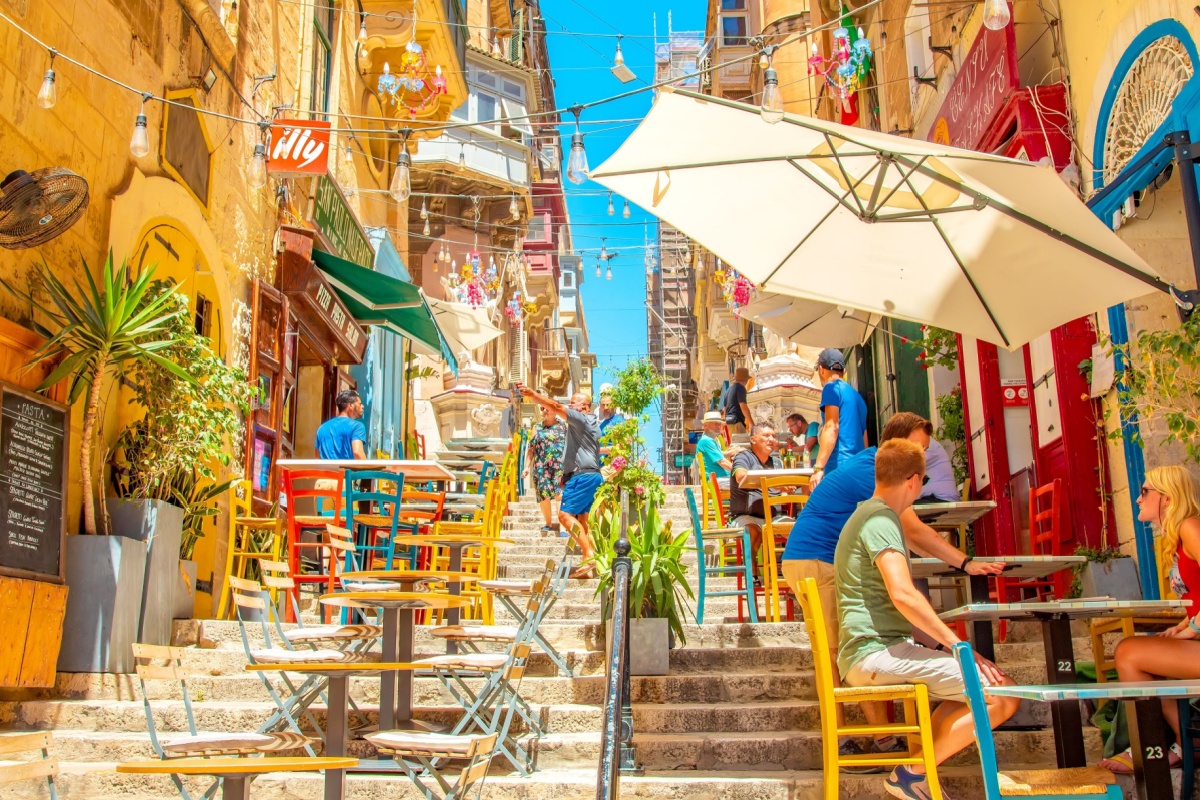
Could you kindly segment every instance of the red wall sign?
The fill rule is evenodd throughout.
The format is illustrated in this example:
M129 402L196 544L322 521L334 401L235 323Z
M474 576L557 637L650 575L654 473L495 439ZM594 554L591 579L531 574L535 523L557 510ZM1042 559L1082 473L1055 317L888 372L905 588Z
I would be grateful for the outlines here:
M928 137L928 141L976 150L1009 96L1019 85L1019 77L1014 29L1011 24L998 31L983 28L961 66L941 108L937 119Z
M1000 379L1002 403L1004 407L1023 407L1029 405L1029 393L1028 388L1024 379Z
M277 120L270 127L271 138L268 153L268 172L273 175L321 175L326 173L329 159L331 124L327 121L299 120Z

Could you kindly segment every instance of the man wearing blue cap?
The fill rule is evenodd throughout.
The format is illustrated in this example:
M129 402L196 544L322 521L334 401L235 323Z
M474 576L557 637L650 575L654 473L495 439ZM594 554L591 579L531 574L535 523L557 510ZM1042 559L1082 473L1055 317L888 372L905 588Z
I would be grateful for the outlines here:
M827 348L820 353L817 362L817 372L823 388L820 403L822 419L818 455L810 485L814 487L821 481L826 473L834 471L838 465L866 448L867 444L866 426L867 408L862 396L843 379L845 368L845 358L841 351L834 348Z

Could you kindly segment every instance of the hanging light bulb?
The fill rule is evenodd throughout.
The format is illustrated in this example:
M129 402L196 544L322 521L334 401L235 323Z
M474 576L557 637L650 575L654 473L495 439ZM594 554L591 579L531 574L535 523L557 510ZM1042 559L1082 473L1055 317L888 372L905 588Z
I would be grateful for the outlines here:
M985 27L991 30L1000 30L1006 27L1010 23L1011 17L1011 13L1009 9L1007 0L985 0L983 14L983 23Z
M613 200L613 194L611 191L608 193L607 212L608 216L614 216L615 210Z
M255 145L247 177L247 182L252 189L261 189L267 184L267 160L266 147L261 141Z
M598 257L602 260L607 260L607 253L605 244L602 238L602 246Z
M602 269L600 261L597 261L595 270L596 278L602 278Z
M622 214L622 218L629 219L631 216L631 212L629 202L627 199L624 202Z
M135 126L130 142L130 151L133 156L139 158L146 156L150 151L150 146L147 127L147 118L144 112L145 101L153 96L144 93L141 109L135 120ZM264 148L264 159L265 157L265 146Z
M581 110L577 107L572 109L575 116L576 129L573 135L568 163L568 180L577 185L584 183L587 179L589 170L583 136L579 128L579 115Z
M423 236L430 236L430 225L428 219L425 220L423 227Z
M610 262L605 273L606 280L612 280L612 275L611 264Z
M759 68L763 70L767 69L770 64L769 60L765 52L760 55L759 64Z
M56 76L53 66L53 62L55 55L55 50L50 50L50 66L45 72L43 81L37 96L37 101L40 107L44 109L49 109L53 107L57 100L57 94L55 82Z
M460 172L466 169L467 164L465 154L465 145L460 145L460 152L458 160L458 169Z
M613 60L613 69L624 66L625 62L620 43L620 37L618 36L616 44L616 48Z
M344 152L344 162L347 164L352 164L354 160L354 156L352 146L352 136L347 142Z
M357 37L358 44L363 45L367 42L368 34L366 24L366 14L363 13Z
M405 202L411 194L411 157L407 151L407 140L410 134L410 130L406 129L402 131L402 142L396 165L389 188L389 195L397 202Z
M457 263L456 259L451 259L451 271L456 273L457 269Z
M426 199L423 198L420 213L420 218L423 220L429 220L429 213L427 207Z
M511 198L509 208L509 214L513 220L520 220L520 212L517 201L517 197L514 192Z
M760 115L765 122L775 124L781 121L784 116L783 100L778 83L777 71L772 67L768 67L764 72L764 82L760 107Z

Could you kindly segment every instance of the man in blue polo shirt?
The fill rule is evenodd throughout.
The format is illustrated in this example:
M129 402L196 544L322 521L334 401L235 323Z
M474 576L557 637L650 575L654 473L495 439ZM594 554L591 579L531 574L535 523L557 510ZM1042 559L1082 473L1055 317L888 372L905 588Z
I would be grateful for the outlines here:
M825 619L836 677L838 629L837 596L834 573L834 558L841 531L860 504L871 497L875 490L875 464L876 448L870 447L849 458L815 488L792 527L782 557L782 571L788 586L795 586L810 576L816 581ZM924 556L936 558L969 574L997 574L1003 570L1003 564L974 562L919 519L910 506L899 516L908 547ZM894 439L907 439L917 443L924 449L930 447L932 423L917 414L902 412L891 416L881 432L881 443ZM883 722L886 718L885 710L868 702L862 707L870 722ZM847 738L840 745L839 750L847 755L861 752L854 740ZM876 749L888 750L895 742L880 740ZM866 768L881 773L883 768Z
M820 433L818 454L813 464L814 472L811 483L814 487L843 462L866 448L867 444L866 428L867 410L865 402L859 393L843 378L845 371L845 359L841 351L834 348L827 348L820 353L817 363L817 372L823 387L820 402L822 425Z

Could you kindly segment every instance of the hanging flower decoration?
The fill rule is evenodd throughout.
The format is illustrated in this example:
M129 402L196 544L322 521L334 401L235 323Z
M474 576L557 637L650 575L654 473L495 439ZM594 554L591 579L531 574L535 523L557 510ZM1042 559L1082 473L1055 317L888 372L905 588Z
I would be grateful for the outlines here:
M512 297L505 306L505 313L511 323L515 324L524 316L524 308L521 302L521 292L515 292Z
M407 108L411 118L416 118L418 113L432 106L439 96L447 92L447 84L440 65L436 66L431 76L423 48L414 40L410 40L401 56L398 73L391 73L390 64L385 63L377 84L380 97L394 106Z

